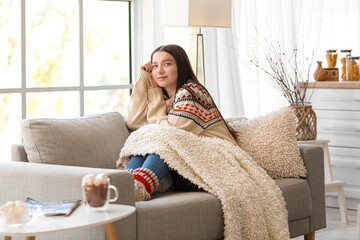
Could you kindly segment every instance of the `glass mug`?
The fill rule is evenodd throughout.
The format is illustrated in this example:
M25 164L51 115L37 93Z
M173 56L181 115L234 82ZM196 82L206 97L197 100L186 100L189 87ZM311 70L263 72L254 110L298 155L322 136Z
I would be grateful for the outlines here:
M88 210L93 211L106 211L109 202L115 202L118 198L118 189L114 186L110 184L110 180L106 174L100 174L96 175L92 174L87 174L89 175L84 176L82 180L82 190L83 200ZM110 198L110 189L114 190L115 195L114 198Z
M7 203L0 207L0 224L8 224L10 225L23 224L29 221L30 220L29 216L29 212L27 207L26 204L18 200L14 202L10 201L7 202Z

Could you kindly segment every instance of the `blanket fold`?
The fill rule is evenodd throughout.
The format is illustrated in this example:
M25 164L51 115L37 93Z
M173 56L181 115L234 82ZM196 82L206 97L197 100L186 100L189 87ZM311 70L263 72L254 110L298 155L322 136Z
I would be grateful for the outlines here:
M217 197L221 202L224 215L225 226L224 235L226 240L239 239L264 240L268 239L275 240L290 239L289 234L287 212L281 191L275 183L260 166L256 164L248 154L239 147L228 141L217 138L200 137L189 132L166 125L149 124L142 127L130 135L121 151L117 165L117 169L124 169L127 165L131 156L136 155L157 154L172 168L185 178Z

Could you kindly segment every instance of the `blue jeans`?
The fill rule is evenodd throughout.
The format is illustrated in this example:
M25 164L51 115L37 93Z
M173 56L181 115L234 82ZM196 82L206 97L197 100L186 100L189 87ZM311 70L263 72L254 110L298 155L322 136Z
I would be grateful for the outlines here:
M141 168L146 168L152 171L157 177L159 181L165 177L168 173L169 172L169 168L167 164L161 159L159 155L153 154L148 154L150 155L142 156L140 155L132 156L127 167L127 169L132 169Z

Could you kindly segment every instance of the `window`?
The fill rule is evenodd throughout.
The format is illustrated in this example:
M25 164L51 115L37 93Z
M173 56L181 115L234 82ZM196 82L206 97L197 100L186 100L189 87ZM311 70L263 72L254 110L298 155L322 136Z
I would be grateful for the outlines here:
M0 0L0 145L1 161L10 160L10 145L20 141L20 120L27 118L50 117L60 118L83 116L102 112L117 111L124 113L129 100L132 79L131 70L131 1L79 0Z

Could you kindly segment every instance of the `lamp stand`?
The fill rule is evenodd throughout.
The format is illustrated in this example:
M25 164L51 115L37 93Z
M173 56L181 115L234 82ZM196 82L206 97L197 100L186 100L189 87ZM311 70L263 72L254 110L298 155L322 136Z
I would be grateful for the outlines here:
M190 36L190 61L191 63L196 76L202 85L205 85L205 73L204 56L204 52L203 35L201 32L201 28L199 27L193 27L192 32Z

